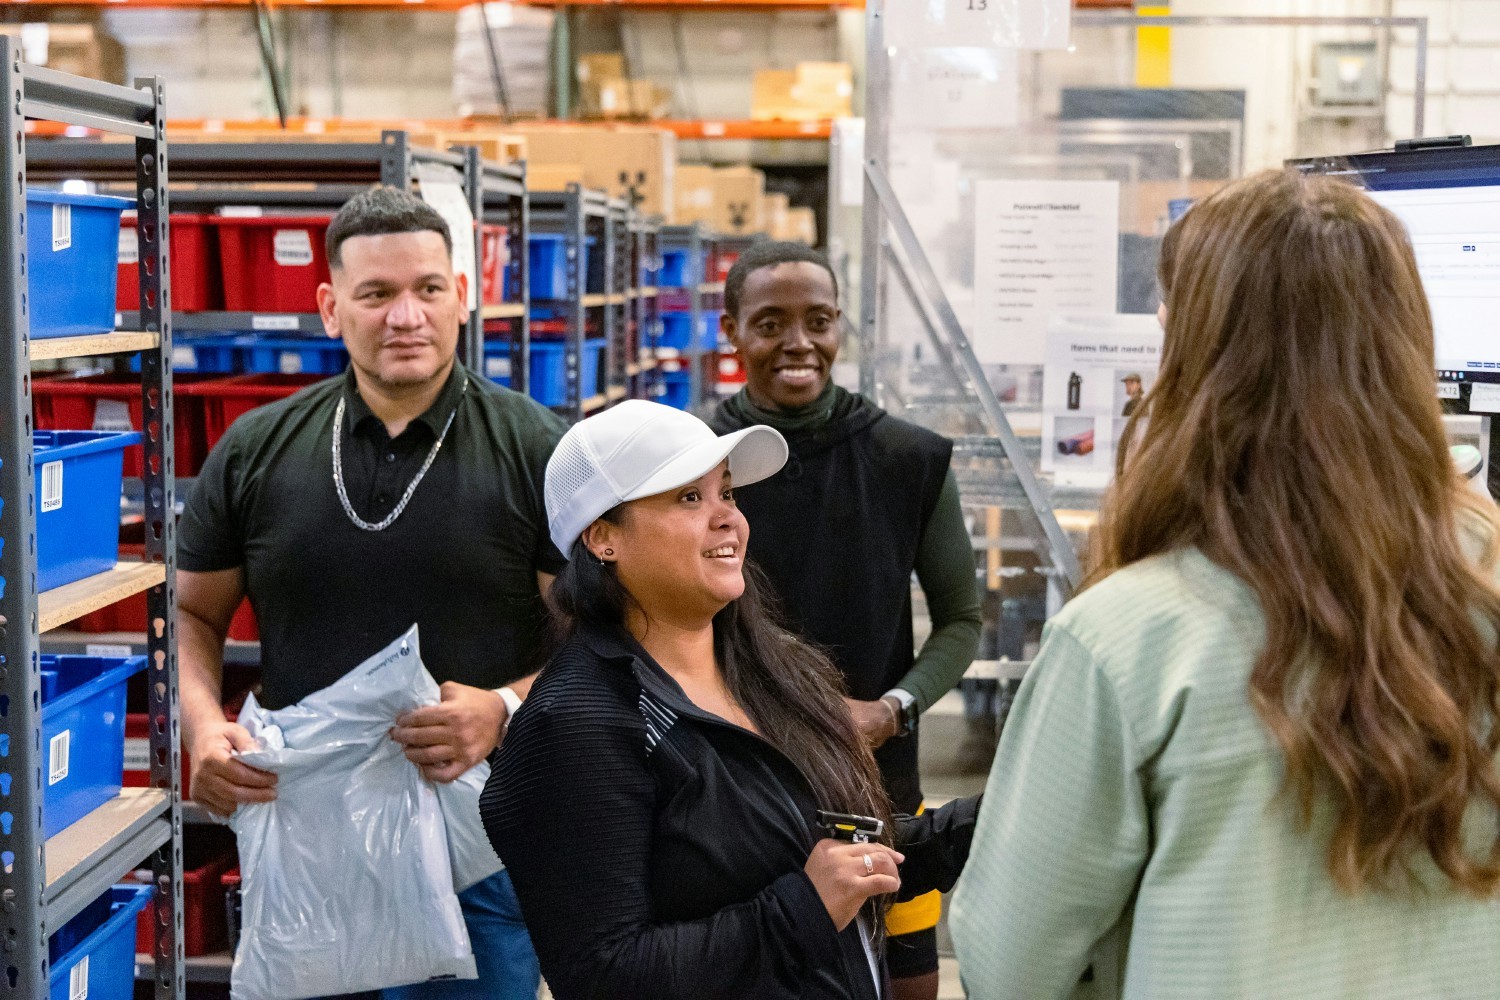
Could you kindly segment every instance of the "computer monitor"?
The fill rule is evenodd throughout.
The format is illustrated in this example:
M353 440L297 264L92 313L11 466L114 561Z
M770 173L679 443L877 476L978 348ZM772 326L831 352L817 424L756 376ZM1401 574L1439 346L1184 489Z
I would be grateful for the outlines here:
M1434 319L1435 361L1441 396L1467 401L1471 383L1500 383L1500 145L1407 150L1290 161L1288 165L1309 173L1337 175L1359 184L1403 221L1409 232Z

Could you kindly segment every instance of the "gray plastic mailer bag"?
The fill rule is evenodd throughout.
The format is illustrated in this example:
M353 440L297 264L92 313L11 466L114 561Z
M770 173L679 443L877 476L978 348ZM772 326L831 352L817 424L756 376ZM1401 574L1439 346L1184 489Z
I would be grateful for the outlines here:
M259 746L238 756L244 763L280 775L275 802L240 806L230 821L239 841L243 899L242 932L230 979L233 1000L297 1000L450 978L476 979L475 963L454 886L447 831L437 792L388 735L396 717L409 709L439 702L439 688L421 662L416 627L332 685L285 709L268 712L250 698L239 717Z

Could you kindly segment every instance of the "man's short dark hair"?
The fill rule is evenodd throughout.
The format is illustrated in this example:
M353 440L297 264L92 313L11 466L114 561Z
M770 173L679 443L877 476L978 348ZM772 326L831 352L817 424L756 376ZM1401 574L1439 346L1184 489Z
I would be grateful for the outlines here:
M441 235L450 258L453 250L451 233L445 220L429 205L414 195L394 187L377 186L350 198L332 220L326 234L326 256L331 268L339 268L341 264L341 249L344 242L352 237L432 231Z
M737 320L745 282L750 274L763 268L789 263L811 263L823 268L828 274L833 285L835 301L838 295L838 280L826 256L804 244L795 242L764 241L753 244L741 254L726 277L724 294L725 308L730 316Z

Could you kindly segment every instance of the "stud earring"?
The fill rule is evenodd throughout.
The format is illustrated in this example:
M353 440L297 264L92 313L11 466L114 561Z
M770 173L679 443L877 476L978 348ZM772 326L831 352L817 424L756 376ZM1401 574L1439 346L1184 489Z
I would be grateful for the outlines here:
M611 548L604 548L604 555L612 557L614 554L614 550Z

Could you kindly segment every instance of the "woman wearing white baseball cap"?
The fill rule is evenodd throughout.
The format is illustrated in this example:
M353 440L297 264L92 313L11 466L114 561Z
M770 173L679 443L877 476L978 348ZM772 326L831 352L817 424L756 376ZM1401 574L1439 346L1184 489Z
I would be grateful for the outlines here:
M628 401L572 427L548 464L545 492L552 539L569 560L549 595L562 640L503 741L480 806L489 837L509 869L550 988L556 1000L700 1000L753 997L759 1000L876 1000L885 993L878 968L880 914L894 895L950 888L962 868L978 807L972 799L896 825L894 833L875 764L842 699L839 676L825 656L786 632L763 603L756 573L743 559L750 528L734 504L733 487L773 476L787 459L785 441L769 427L751 427L721 438L696 417L656 403ZM817 826L819 809L871 818L884 824L869 843L831 839Z

